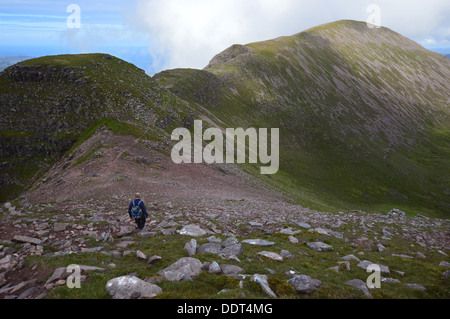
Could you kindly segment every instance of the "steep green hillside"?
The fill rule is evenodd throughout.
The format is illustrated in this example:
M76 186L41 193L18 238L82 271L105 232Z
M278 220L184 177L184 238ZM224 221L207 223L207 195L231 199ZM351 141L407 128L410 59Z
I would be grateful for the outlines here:
M77 142L81 138L85 138L93 128L103 125L123 131L136 126L141 131L156 137L166 134L176 127L183 126L189 127L194 118L194 113L189 104L163 89L141 70L133 65L112 56L103 54L87 54L83 55L72 55L50 56L24 61L8 68L0 74L0 142L2 146L0 150L0 201L16 195L29 185L30 180L34 175L47 169Z
M194 101L207 108L229 127L280 127L281 171L274 177L263 177L293 196L302 204L321 209L366 209L372 211L384 211L395 206L413 214L418 213L446 216L450 213L450 121L449 117L450 85L450 63L447 58L429 51L410 40L386 28L369 29L365 23L350 21L340 21L313 28L292 36L246 45L235 45L216 56L204 70L169 70L156 75L154 79L185 100Z

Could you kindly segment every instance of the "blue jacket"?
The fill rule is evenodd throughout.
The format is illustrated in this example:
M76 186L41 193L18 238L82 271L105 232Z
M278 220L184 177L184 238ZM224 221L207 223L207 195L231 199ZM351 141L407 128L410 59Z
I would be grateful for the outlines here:
M133 206L137 205L139 202L140 201L141 201L139 205L139 206L142 210L144 215L148 218L149 216L146 209L144 202L138 199L136 199L131 202L130 203L128 211L130 218L132 218L131 210Z

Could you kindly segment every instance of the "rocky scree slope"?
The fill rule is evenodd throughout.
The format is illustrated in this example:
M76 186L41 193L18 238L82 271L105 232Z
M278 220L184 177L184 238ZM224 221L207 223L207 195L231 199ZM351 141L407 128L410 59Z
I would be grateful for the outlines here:
M216 199L200 200L194 203L187 201L166 201L157 195L147 202L151 217L143 232L137 233L122 210L129 197L114 195L106 201L93 198L86 200L68 200L60 202L34 205L26 201L7 203L0 208L0 298L15 299L56 298L183 298L290 298L449 298L449 220L431 219L424 216L408 217L402 211L395 209L384 215L359 212L324 213L285 203L233 201ZM365 284L368 274L365 269L374 262L382 268L382 288L368 290ZM74 264L80 265L82 272L81 289L70 289L66 286L68 274L66 267Z

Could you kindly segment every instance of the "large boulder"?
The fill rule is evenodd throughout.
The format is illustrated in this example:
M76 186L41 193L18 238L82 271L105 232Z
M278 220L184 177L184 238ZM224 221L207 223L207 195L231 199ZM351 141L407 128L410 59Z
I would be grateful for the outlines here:
M299 275L294 277L287 281L287 282L293 286L297 293L302 294L310 294L316 290L323 284L320 280L314 279L309 276L305 275Z
M54 223L53 228L54 231L57 232L61 232L66 230L69 225L69 223Z
M191 239L188 243L185 244L184 249L188 254L190 258L191 257L195 255L197 251L197 241L195 239Z
M249 245L262 246L270 246L275 245L275 242L273 242L261 239L246 239L248 240L243 240L242 243L249 244Z
M12 240L13 242L20 243L29 243L35 245L40 245L42 244L42 240L26 236L16 235Z
M374 297L371 295L365 282L359 279L352 279L354 280L347 281L346 284L354 287L364 293L364 295L371 299Z
M231 256L237 256L242 254L243 253L243 249L241 243L234 243L225 241L222 243L207 243L199 246L197 250L197 254L203 254L207 253L219 255L225 258L227 258Z
M221 244L219 243L205 243L207 244L200 245L197 250L197 254L218 254L222 252L223 248Z
M181 281L192 280L192 277L196 277L202 272L203 264L198 259L190 257L185 257L180 259L168 267L162 270L158 274L163 276L169 281Z
M179 234L182 235L194 237L201 237L207 234L207 232L203 229L196 225L192 224L190 225L185 226L180 230Z
M315 251L321 252L332 251L333 249L334 248L330 245L326 244L322 242L308 242L307 245L309 248Z
M49 288L51 288L54 283L61 280L66 280L69 276L73 274L72 272L68 272L67 269L69 267L59 267L54 271L50 278L46 281L45 286ZM96 267L94 266L78 265L81 274L83 274L89 272L102 272L106 270L105 268Z
M384 265L372 263L372 262L366 260L362 260L364 261L359 262L357 266L367 271L367 268L372 265L375 265L379 267L382 274L390 274L390 272L389 267Z
M391 209L393 210L389 211L387 215L392 218L393 217L405 217L406 215L406 213L398 209Z
M266 251L262 251L255 254L263 257L263 259L268 259L274 261L283 261L283 259L279 254L272 252Z
M109 280L106 285L106 289L110 295L114 299L151 299L162 293L162 289L158 286L144 281L134 276L124 276L116 278Z
M272 298L277 298L277 295L273 292L269 286L268 281L268 279L266 275L254 274L252 278L252 280L260 285L262 289L265 294Z
M245 271L241 267L233 265L221 264L220 267L222 271L222 274L229 277L233 277Z
M121 226L119 232L117 233L117 237L121 238L132 234L135 232L135 227L131 226Z
M8 255L10 254L7 255L0 259L0 272L12 270L19 262L17 258L12 255Z

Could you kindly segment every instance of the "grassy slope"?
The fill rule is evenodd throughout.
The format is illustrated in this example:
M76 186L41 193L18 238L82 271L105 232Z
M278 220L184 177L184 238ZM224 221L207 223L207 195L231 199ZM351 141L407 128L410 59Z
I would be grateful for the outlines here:
M182 70L167 71L157 75L155 79L186 100L193 100L204 105L229 127L279 127L281 136L281 172L274 177L260 177L282 189L304 205L327 210L362 209L372 211L385 211L395 206L411 214L418 213L440 216L448 216L450 205L448 201L450 170L448 141L450 137L448 117L448 77L450 70L448 60L387 29L369 30L364 23L341 21L308 30L293 36L247 45L247 53L234 56L234 47L215 58L215 62L202 71ZM201 99L187 90L195 81L200 83L212 74L217 75L216 86ZM205 102L213 95L214 103Z
M357 267L358 261L350 261L352 271L335 272L329 269L337 265L343 255L355 252L349 243L335 237L303 232L300 236L304 244L293 244L289 242L288 235L278 234L263 236L258 232L249 237L237 239L260 238L276 242L269 250L279 252L284 249L293 253L297 257L279 262L257 260L256 253L265 249L257 246L244 245L244 254L239 257L241 263L231 260L223 261L213 254L201 254L194 256L202 262L216 261L221 264L231 264L243 268L246 274L265 274L269 276L270 287L282 299L342 299L365 298L361 292L342 283L356 278L366 281L368 276L367 272ZM31 256L27 258L26 266L31 267L36 264L50 268L63 267L75 264L105 267L113 262L115 266L102 273L91 273L79 289L70 289L65 286L55 288L45 297L49 299L110 299L105 287L109 279L137 272L137 277L142 279L157 276L159 271L167 267L180 258L187 256L183 248L188 238L178 235L165 236L160 234L153 238L143 239L136 238L136 243L126 247L133 253L119 259L100 253L85 253L62 256ZM442 268L436 265L442 260L442 255L420 248L430 257L426 259L406 259L390 255L393 253L402 253L411 249L409 242L399 239L387 245L387 252L380 253L373 250L365 250L363 259L381 263L389 266L391 270L389 277L398 279L403 283L417 283L427 286L426 292L411 289L399 283L382 284L382 289L370 291L376 299L413 299L446 298L448 294L448 282L441 278ZM245 288L239 289L239 279L204 272L193 281L172 283L165 281L157 283L165 292L156 299L268 299L259 286L248 278L243 281ZM300 274L307 274L324 282L320 288L309 296L298 295L286 281L290 277L283 273L289 270L294 270ZM320 240L334 246L336 250L329 252L316 252L306 247L306 242ZM147 265L145 261L138 260L134 252L139 250L149 256L158 255L164 258L154 265ZM92 239L93 246L101 246L107 249L118 249L111 243L97 243ZM197 239L200 245L208 242L204 237ZM402 270L406 274L402 276L392 270ZM270 270L276 271L276 275L271 275ZM306 255L297 254L298 252L308 253ZM228 290L219 294L224 289Z

